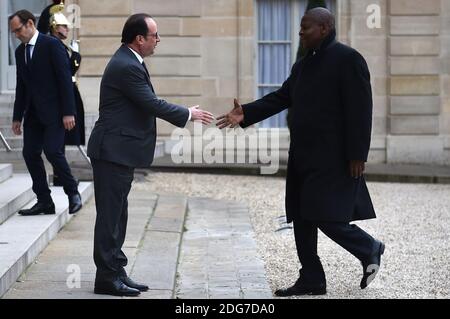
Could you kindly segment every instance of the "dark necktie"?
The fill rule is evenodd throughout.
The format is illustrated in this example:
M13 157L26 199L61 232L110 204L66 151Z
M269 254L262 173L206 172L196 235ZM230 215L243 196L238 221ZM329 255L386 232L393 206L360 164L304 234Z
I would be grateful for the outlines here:
M143 66L146 72L148 78L148 82L150 86L152 91L154 92L154 89L151 83L150 79L150 75L145 63L146 62L142 62L142 66Z
M142 62L142 64L146 72L148 77L150 78L150 75L145 63L146 62Z
M26 44L26 63L28 66L31 60L31 49L32 45L28 44Z

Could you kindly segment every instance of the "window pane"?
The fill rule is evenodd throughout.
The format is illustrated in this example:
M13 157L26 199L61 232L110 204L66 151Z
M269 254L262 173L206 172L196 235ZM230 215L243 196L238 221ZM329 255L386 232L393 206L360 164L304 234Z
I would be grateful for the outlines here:
M47 0L8 0L8 16L21 9L25 9L33 13L37 19L41 16L40 15L44 8L48 6L52 2ZM20 45L20 41L13 35L8 31L9 37L9 65L15 65L15 55L14 53L16 48Z
M263 85L281 85L288 77L292 60L291 53L291 0L258 0L258 41L283 41L289 43L258 43L258 84ZM286 114L279 114L262 122L259 127L286 127ZM258 88L258 97L262 97L279 88L271 86L269 87L263 86Z
M291 41L290 26L290 0L258 0L258 38L260 41L273 40Z
M258 49L259 61L259 71L258 84L282 84L288 76L290 71L289 67L291 63L291 44L260 44Z

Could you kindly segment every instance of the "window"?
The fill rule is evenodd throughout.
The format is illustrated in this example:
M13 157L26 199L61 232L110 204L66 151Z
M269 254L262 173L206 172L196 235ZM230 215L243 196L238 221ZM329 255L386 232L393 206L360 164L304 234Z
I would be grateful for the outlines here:
M0 42L1 51L0 55L1 89L3 91L14 90L16 82L15 65L15 50L21 42L10 33L8 17L15 12L21 9L25 9L31 11L38 19L43 9L49 5L53 1L45 0L2 0L0 3L0 15L1 33Z
M307 0L257 0L257 90L257 98L262 97L280 88L282 84L288 77L292 66L295 60L299 43L298 34L300 27L300 22L307 6ZM282 112L260 123L259 127L266 128L283 128L287 127L286 119L287 111ZM327 6L334 13L334 1L326 0Z

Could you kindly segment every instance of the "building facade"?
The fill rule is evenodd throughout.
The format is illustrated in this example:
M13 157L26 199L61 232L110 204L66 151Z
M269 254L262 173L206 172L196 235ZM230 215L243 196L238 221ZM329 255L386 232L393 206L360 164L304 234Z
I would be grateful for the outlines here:
M161 41L154 56L146 60L157 94L167 100L189 106L198 104L217 115L227 112L232 106L234 97L245 103L278 88L288 75L297 53L300 21L308 0L66 0L66 5L73 3L80 7L80 27L76 32L79 39L83 60L79 76L79 83L87 112L96 115L98 108L99 87L102 73L110 57L120 45L120 37L123 25L129 15L139 12L150 13L157 22ZM325 3L336 15L338 40L355 48L366 58L371 72L374 103L373 136L369 162L409 163L450 165L450 0L330 0ZM25 7L43 7L47 1L17 1L1 0L2 49L1 54L1 87L4 94L13 93L14 65L6 53L14 45L6 42L8 2ZM280 128L287 137L285 113L259 124L258 129ZM158 125L160 138L168 137L174 128L161 120Z

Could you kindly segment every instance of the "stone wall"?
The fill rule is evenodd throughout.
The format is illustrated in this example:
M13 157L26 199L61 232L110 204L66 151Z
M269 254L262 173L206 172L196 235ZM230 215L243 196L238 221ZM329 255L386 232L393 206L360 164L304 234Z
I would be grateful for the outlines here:
M386 156L387 115L388 109L388 94L387 90L389 80L387 54L387 4L388 0L338 0L337 13L337 20L338 36L339 40L356 49L363 55L367 62L371 75L372 90L374 103L373 114L372 142L369 157L369 162L386 162ZM381 10L381 21L380 28L369 28L367 25L367 19L369 15L367 12L367 6L373 4L377 4Z
M339 39L360 51L367 60L371 72L374 103L373 135L370 156L370 162L450 163L450 0L337 0L337 22ZM147 12L156 18L161 39L155 55L147 60L154 85L159 96L172 102L190 106L198 104L217 115L228 111L232 106L233 98L238 97L243 102L253 100L255 93L255 0L107 0L77 0L82 9L81 48L84 59L82 63L80 85L88 112L97 112L99 84L105 65L120 44L120 34L126 18L132 13ZM381 28L367 28L367 5L376 4L381 8ZM174 127L160 120L158 132L162 136L170 135Z
M441 31L440 35L441 43L441 59L440 63L441 73L441 109L440 126L441 132L444 136L444 163L450 166L450 0L441 0Z
M444 151L444 128L440 125L442 120L441 77L445 74L441 67L442 58L441 53L441 0L391 0L389 4L390 24L389 33L390 89L390 105L389 120L390 130L388 138L387 158L388 162L397 163L436 163L441 164L445 162Z
M133 0L76 0L81 8L82 19L81 20L81 27L79 31L80 37L80 46L83 59L79 73L79 84L81 93L85 104L86 112L98 113L99 97L99 93L101 77L105 67L111 56L120 45L122 28L127 18L132 12Z

